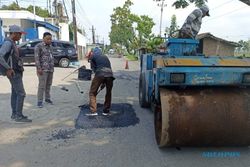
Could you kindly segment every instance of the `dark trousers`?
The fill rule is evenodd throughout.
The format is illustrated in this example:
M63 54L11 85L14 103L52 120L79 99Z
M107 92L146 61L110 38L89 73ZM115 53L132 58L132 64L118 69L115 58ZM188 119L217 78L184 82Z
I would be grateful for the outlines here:
M104 111L109 110L110 110L111 106L112 93L113 81L113 77L105 77L95 76L93 80L92 81L89 94L89 103L91 112L95 112L97 111L97 107L96 98L99 87L104 83L106 88L106 92L104 106Z
M23 84L22 77L23 77L23 73L21 72L16 72L14 76L11 78L9 80L11 84L11 102L12 114L18 115L19 116L24 115L22 114L23 110L24 99L26 95Z

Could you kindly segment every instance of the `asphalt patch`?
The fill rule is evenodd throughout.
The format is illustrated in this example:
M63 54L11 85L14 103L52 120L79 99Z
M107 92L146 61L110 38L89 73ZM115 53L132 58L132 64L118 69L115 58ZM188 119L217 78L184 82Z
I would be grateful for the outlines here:
M131 104L125 103L117 103L112 105L111 111L111 115L105 116L102 115L103 104L97 104L98 111L97 109L98 116L86 116L86 113L89 113L89 105L85 104L85 105L80 106L81 109L77 119L76 120L75 125L76 129L82 129L103 128L108 128L123 127L127 127L139 123L139 118L137 117L135 112Z
M76 130L74 129L59 129L61 130L57 130L53 131L50 138L48 138L48 141L56 140L65 139L69 139L75 136L75 134Z

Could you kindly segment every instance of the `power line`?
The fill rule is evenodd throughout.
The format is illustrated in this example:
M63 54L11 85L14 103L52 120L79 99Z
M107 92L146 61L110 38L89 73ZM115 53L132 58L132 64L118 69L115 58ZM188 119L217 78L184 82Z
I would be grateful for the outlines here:
M205 23L212 20L222 17L226 15L228 15L240 10L245 8L249 6L244 6L246 7L239 8L235 10L228 12L218 16L216 16L212 18L205 21L203 22Z
M81 4L80 4L78 0L76 0L76 1L78 5L76 6L80 8L79 12L80 11L83 15L82 15L88 23L86 24L92 25L92 24L87 15Z
M212 10L214 10L223 6L234 1L235 0L231 0L229 1L228 1L217 6L211 9L210 8L210 12Z
M77 22L82 24L82 26L83 24L85 28L88 27L89 27L89 23L85 22L87 20L82 18L84 17L85 18L84 16L87 14L83 13L83 10L81 6L77 0L76 2L76 14ZM70 8L71 6L71 2L70 4L68 0L65 0L65 4L67 8L72 9ZM69 14L72 14L72 10L67 10ZM72 18L68 19L71 21L72 21Z
M63 0L63 6L65 10L65 14L66 14L68 20L69 20L69 16L67 10L65 3L65 0Z

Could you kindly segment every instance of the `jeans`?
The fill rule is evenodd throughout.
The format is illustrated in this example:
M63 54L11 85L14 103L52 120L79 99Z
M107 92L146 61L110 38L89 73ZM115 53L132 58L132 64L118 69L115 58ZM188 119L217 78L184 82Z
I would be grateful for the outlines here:
M22 82L23 73L21 72L16 72L14 76L11 78L9 78L9 80L11 84L11 103L12 113L13 115L22 116L23 114L23 109L24 99L26 95L24 88L23 81Z
M50 93L51 86L52 84L53 76L53 72L43 72L43 75L38 75L39 83L38 88L37 99L38 97L38 102L42 102L43 100L43 96L45 92L45 99L49 99L51 98Z
M104 106L104 111L106 110L110 110L111 106L112 91L113 83L114 78L112 77L103 77L95 76L93 80L92 81L90 90L89 95L89 99L90 99L89 103L91 112L95 112L97 111L97 107L96 100L97 92L102 83L104 83L106 88L106 92Z

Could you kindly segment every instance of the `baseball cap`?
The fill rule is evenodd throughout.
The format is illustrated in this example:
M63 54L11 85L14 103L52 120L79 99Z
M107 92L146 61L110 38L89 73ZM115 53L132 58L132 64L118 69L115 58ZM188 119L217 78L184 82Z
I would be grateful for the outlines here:
M9 28L9 32L18 32L23 34L27 34L20 26L14 25L10 25Z

